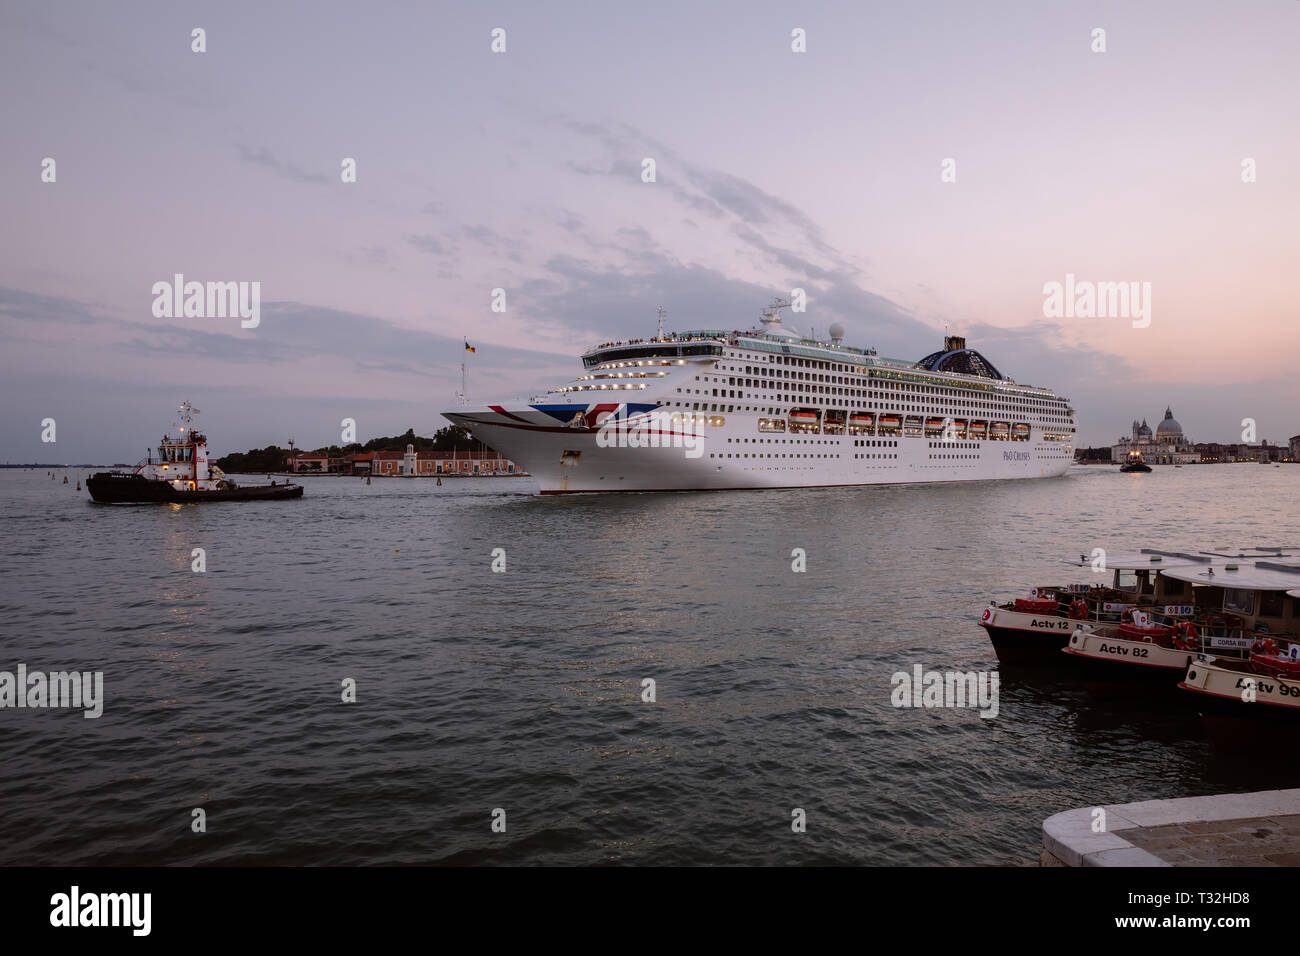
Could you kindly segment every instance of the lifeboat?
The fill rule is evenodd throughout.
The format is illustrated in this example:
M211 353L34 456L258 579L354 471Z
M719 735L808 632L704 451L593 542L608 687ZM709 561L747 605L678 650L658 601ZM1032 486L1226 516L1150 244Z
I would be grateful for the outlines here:
M927 435L939 435L943 433L945 420L941 418L934 418L933 417L925 419L925 430Z
M1028 440L1030 433L1030 426L1027 424L1015 424L1013 428L1013 434L1017 440Z
M880 416L879 423L882 428L898 428L901 424L901 420L899 416L895 415L886 414Z
M1270 638L1262 638L1255 641L1250 652L1250 668L1257 673L1279 678L1292 679L1300 679L1300 660L1293 659L1279 650L1277 642Z
M807 411L791 411L789 415L789 421L800 424L816 424L818 421L818 416L815 412Z
M967 438L967 424L966 420L956 419L953 423L953 427L954 437L959 440Z
M982 421L973 421L969 423L969 433L972 438L981 438L985 436L987 428L987 424Z
M1042 614L1055 614L1058 609L1057 602L1051 599L1033 598L1015 598L1014 603L1014 610L1021 613Z
M871 427L875 424L875 418L874 414L866 412L853 412L849 419L849 425Z
M1010 428L1010 424L1005 422L993 422L990 427L990 437L994 439L999 439L1006 440L1009 436Z
M1174 627L1159 624L1153 620L1148 613L1140 611L1124 611L1118 630L1118 636L1124 640L1148 641L1166 646L1171 645L1174 632Z

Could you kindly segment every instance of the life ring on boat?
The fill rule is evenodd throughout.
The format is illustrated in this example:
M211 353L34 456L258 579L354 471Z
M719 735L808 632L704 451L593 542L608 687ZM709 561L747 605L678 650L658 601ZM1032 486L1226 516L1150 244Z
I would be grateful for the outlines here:
M1133 623L1133 607L1126 607L1121 614L1121 623Z
M1199 633L1194 623L1189 620L1178 623L1173 641L1174 647L1180 650L1195 650L1199 644Z
M1069 618L1076 620L1083 620L1087 618L1088 614L1088 610L1086 602L1082 599L1077 599L1070 605Z

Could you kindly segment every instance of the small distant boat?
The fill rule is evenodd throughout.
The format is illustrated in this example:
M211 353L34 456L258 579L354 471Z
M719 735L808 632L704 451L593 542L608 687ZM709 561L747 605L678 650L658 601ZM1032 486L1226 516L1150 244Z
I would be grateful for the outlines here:
M180 406L181 425L178 438L164 436L158 448L158 462L149 456L132 471L99 472L87 479L86 487L94 501L101 503L177 503L260 500L302 497L304 487L290 483L248 486L241 486L226 476L218 466L209 463L205 436L192 428L192 416L200 411L186 402Z
M1149 472L1152 470L1150 466L1146 464L1142 453L1135 449L1129 452L1126 460L1119 470L1123 473L1138 473Z

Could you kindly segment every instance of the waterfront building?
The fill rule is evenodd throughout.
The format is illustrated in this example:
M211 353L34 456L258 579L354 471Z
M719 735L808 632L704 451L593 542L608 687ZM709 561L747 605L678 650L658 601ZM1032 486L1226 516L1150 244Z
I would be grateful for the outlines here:
M374 452L372 473L377 476L393 477L478 476L502 476L524 474L519 467L495 451L490 450L472 451L417 451L409 444L405 452L389 451Z
M294 473L355 475L364 476L428 476L451 475L478 476L524 474L519 467L493 450L466 451L417 451L409 444L406 451L369 451L346 456L331 457L318 453L303 453L288 459L288 470Z
M330 469L330 460L327 456L315 453L300 453L287 460L288 470L294 473L328 473Z
M1173 416L1171 407L1167 407L1164 418L1153 432L1144 418L1140 423L1134 419L1130 436L1120 438L1112 448L1112 461L1127 461L1130 451L1139 451L1148 464L1185 464L1201 462L1201 455L1191 441L1185 436L1181 425Z

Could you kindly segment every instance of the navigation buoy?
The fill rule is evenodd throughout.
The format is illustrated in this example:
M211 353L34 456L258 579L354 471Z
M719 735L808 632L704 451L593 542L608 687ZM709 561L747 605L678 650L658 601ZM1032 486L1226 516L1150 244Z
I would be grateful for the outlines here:
M77 484L76 489L78 491L82 490L80 479Z
M437 485L440 486L442 485L441 477L439 476L437 479Z
M64 475L63 484L67 484L68 482L68 477Z

